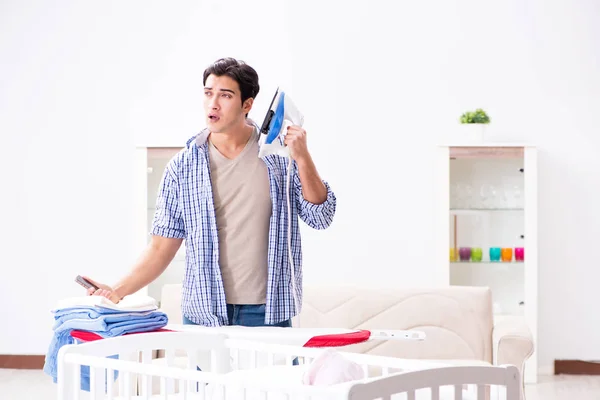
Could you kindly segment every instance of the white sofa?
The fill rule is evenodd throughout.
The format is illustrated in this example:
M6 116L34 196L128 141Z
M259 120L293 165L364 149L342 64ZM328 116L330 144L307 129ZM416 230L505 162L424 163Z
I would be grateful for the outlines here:
M490 289L481 287L449 287L425 289L389 289L323 285L319 286L304 286L303 310L295 325L313 328L342 328L416 330L426 332L427 338L423 342L405 341L372 341L345 347L344 350L412 359L444 360L456 364L510 364L520 368L522 379L525 362L533 352L534 347L531 334L522 317L506 317L494 319L492 311L492 298ZM168 315L170 324L182 324L180 284L163 286L161 298L161 309Z

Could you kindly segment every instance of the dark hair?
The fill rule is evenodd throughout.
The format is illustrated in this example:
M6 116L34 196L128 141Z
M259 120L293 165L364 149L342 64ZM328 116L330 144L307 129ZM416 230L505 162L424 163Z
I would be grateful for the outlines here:
M212 74L218 76L228 76L237 82L240 88L242 105L246 99L256 97L260 88L259 86L258 75L255 70L244 62L243 61L228 57L229 58L222 58L216 61L205 70L203 76L203 85L205 85L208 76Z

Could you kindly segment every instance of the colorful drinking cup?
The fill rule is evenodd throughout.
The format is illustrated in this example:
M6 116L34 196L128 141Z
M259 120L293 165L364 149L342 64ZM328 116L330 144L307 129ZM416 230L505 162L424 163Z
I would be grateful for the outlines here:
M520 261L520 262L524 261L524 248L522 247L516 247L514 250L515 261Z
M501 248L497 247L491 247L489 250L489 255L490 261L495 262L496 262L500 261L501 255Z
M501 258L503 262L510 262L512 261L513 253L513 249L511 248L502 248L501 251Z
M471 248L469 247L461 247L459 250L459 256L461 261L469 261L471 256Z
M450 248L449 251L449 257L451 262L455 262L457 259L457 249L455 248Z
M483 253L481 248L476 247L471 249L471 261L476 262L481 262Z

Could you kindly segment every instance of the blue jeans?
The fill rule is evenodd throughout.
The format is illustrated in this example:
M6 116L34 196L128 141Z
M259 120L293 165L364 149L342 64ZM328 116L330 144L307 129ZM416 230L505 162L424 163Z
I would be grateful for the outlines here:
M262 327L266 326L285 327L291 327L292 323L291 320L287 320L271 325L265 323L265 304L249 305L237 305L227 304L227 310L229 325L236 325L250 327ZM192 321L190 320L183 314L183 325L197 325ZM296 357L293 361L293 365L298 365L298 360Z
M229 325L236 325L250 327L275 326L278 327L291 327L292 325L291 320L284 321L271 325L265 323L265 304L238 305L228 304L227 306L227 310ZM190 320L183 314L183 324L190 325L197 325L192 321Z
M273 325L265 324L265 304L227 304L227 317L229 320L229 325L252 326L278 326L284 328L291 328L292 324L291 320L282 321ZM184 314L183 319L183 325L197 325L192 321L190 321Z

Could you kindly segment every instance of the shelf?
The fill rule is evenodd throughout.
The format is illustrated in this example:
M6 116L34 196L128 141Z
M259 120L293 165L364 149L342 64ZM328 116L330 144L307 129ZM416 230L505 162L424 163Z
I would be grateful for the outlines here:
M536 146L530 143L524 142L490 142L478 143L462 141L455 141L453 142L446 142L437 144L439 147L456 148L512 148L516 147L519 148L528 148Z
M525 320L524 311L522 311L519 313L495 312L493 314L493 318L497 321L495 322L500 322L497 320L510 319L514 319L518 318L522 320Z
M163 160L168 161L178 153L182 148L181 146L165 146L161 147L146 147L148 160Z
M514 212L523 212L525 208L482 208L454 209L450 208L448 212L452 215L469 215L489 213Z
M496 146L492 147L488 146L461 146L459 147L450 147L449 151L450 155L450 159L467 158L524 158L524 150L522 147Z
M469 264L473 265L480 264L485 264L502 265L521 264L525 264L525 261L513 261L509 262L497 261L489 261L483 260L478 262L474 261L449 261L449 263L454 264Z
M469 142L460 135L455 135L456 139L439 145L436 160L436 195L440 206L435 208L436 259L444 268L440 268L439 282L453 286L472 287L487 287L493 302L492 312L495 320L518 318L531 329L533 342L537 344L538 314L538 276L539 264L537 258L526 255L537 254L539 249L538 182L538 154L534 145L527 143L483 143ZM507 261L490 261L488 250L492 248L513 248L513 257ZM537 355L533 354L526 362L524 382L535 382L537 369ZM482 249L475 253L482 261L459 260L460 247ZM524 248L525 260L521 260L520 252L514 248ZM519 260L515 260L515 254L519 254Z

